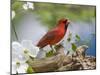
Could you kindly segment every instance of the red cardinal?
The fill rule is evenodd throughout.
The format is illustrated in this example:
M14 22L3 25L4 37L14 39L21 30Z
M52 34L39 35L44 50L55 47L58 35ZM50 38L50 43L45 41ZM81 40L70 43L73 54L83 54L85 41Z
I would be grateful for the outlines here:
M53 29L47 32L40 40L37 45L39 48L42 48L48 45L50 45L51 49L53 47L51 46L57 43L63 38L66 33L69 23L68 19L63 19L65 18L62 19L61 18L58 22L57 26Z

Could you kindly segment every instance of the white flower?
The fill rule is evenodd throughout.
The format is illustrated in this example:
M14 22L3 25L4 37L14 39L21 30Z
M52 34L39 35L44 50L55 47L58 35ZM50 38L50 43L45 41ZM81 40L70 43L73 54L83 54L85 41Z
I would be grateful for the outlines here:
M27 4L23 4L23 9L27 10L28 9Z
M33 45L31 40L23 40L21 43L21 44L17 42L13 42L12 45L12 52L14 56L14 54L17 55L18 53L18 57L21 57L22 54L22 56L25 55L30 55L34 57L36 57L38 52L39 52L39 48Z
M12 18L13 20L16 14L14 10L12 10Z
M30 9L34 10L34 6L33 3L29 2L28 2L24 4L23 3L23 8L26 10Z
M12 60L13 64L12 65L12 69L13 73L17 71L19 72L17 73L21 73L26 72L25 69L26 67L27 69L27 64L25 63L28 58L29 60L29 56L34 57L36 57L39 51L39 48L33 45L32 42L33 41L28 40L24 40L20 43L16 42L16 41L12 43ZM19 66L15 64L18 63L21 65L18 67L15 66ZM21 68L23 70L18 70Z
M30 2L27 2L27 4L30 9L34 9L34 4Z
M26 73L27 67L28 69L28 64L24 62L18 61L14 62L12 62L12 74L16 74L16 72L21 73Z

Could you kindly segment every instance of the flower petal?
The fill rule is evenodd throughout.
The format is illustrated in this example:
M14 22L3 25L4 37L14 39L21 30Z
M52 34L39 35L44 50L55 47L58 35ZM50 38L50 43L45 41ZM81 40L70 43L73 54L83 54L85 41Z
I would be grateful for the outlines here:
M12 74L16 74L16 71L17 67L16 69L16 63L14 62L12 62Z
M35 57L36 57L39 51L39 48L35 46L33 46L32 53L34 56Z
M12 45L12 53L13 51L18 53L21 54L23 49L22 45L21 44L17 42L13 42Z
M44 50L40 50L37 55L36 58L39 59L46 57L46 52Z
M30 9L34 9L33 3L29 2L27 2L27 4Z
M12 61L16 61L16 59L23 61L25 61L25 58L23 54L22 55L23 51L23 48L21 44L17 42L13 42L12 45Z
M18 69L17 68L18 73L26 73L27 67L28 69L28 64L24 63L23 64L22 63Z
M16 14L14 10L12 12L12 18L13 20Z
M23 6L22 6L24 10L28 10L27 4L23 4Z
M29 52L35 56L36 56L39 51L39 48L33 45L31 40L23 40L21 43L23 47L29 50Z
M28 69L28 64L22 61L17 60L17 61L12 62L12 74L16 74L16 72L21 73L26 73L27 67ZM18 67L16 63L19 62L20 64Z

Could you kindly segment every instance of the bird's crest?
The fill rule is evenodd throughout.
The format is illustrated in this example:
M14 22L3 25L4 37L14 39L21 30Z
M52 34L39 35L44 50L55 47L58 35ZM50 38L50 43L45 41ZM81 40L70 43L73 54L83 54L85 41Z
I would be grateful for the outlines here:
M69 20L67 19L64 18L60 19L58 23L65 23Z

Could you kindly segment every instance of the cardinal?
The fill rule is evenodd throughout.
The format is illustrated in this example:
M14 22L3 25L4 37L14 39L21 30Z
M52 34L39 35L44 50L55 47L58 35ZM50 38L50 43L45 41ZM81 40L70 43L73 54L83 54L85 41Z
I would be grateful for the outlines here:
M46 33L40 40L37 45L40 49L40 51L37 56L37 57L41 58L40 57L42 58L41 54L42 54L44 58L45 54L45 52L44 54L42 48L43 48L48 45L50 45L51 49L52 47L52 50L56 51L53 49L53 44L54 45L61 41L65 35L69 24L70 23L68 19L62 18L64 19L60 19L57 24L57 26Z

